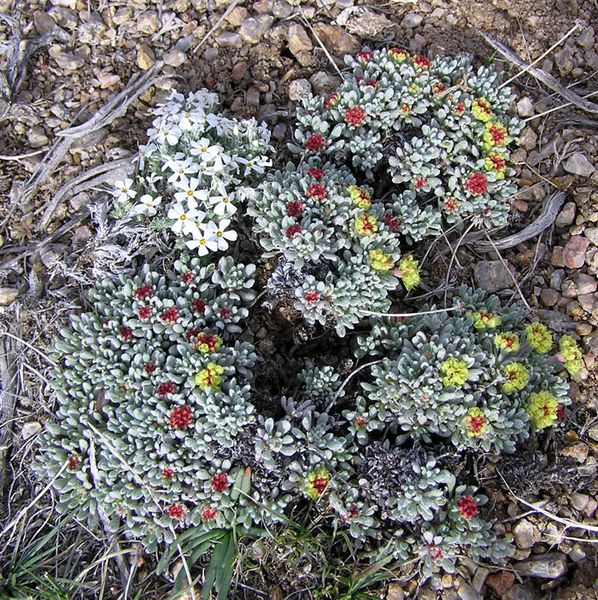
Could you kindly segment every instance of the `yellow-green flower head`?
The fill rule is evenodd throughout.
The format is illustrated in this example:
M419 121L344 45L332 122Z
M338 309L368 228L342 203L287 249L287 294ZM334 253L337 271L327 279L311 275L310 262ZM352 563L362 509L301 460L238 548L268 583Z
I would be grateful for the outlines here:
M360 236L370 236L375 234L378 230L378 226L375 217L364 213L362 213L355 219L355 229Z
M484 170L489 171L494 172L496 180L504 179L506 168L506 162L502 154L495 153L491 153L486 157L484 164Z
M517 334L510 332L503 333L497 334L494 337L494 342L497 347L506 352L515 352L519 350L520 346L519 336Z
M462 386L467 380L469 369L467 365L463 360L452 357L450 357L443 362L441 366L442 382L445 387L453 386L458 387Z
M395 270L394 274L401 279L404 286L408 291L416 287L420 282L420 277L418 267L418 261L409 255L399 261L399 267Z
M534 322L527 326L525 330L526 338L532 348L538 353L543 354L549 353L553 345L553 337L546 325L538 322Z
M581 350L576 341L571 336L563 335L560 340L559 345L559 351L560 357L564 363L565 369L572 375L577 374L581 369L583 365L582 354Z
M501 317L495 314L481 311L469 313L468 316L473 319L473 324L476 329L495 328L501 324Z
M489 150L495 147L503 147L507 145L509 140L506 127L499 123L491 122L486 122L485 131L483 135L484 147Z
M501 387L505 393L522 390L526 386L528 379L528 375L526 367L521 363L515 361L504 366L502 372L506 380Z
M317 469L309 473L305 485L305 493L310 498L316 500L324 494L330 482L331 478L330 472L324 467L320 467Z
M414 94L418 92L420 88L419 87L418 85L414 83L408 88L408 92L412 94Z
M476 407L470 409L464 419L465 426L468 437L481 437L487 430L487 419L482 410Z
M210 361L207 366L196 374L194 378L195 383L199 388L203 390L207 389L218 390L222 380L222 375L224 371L224 367Z
M493 116L492 108L490 104L486 99L482 97L474 100L472 104L472 112L475 118L483 122L487 122L491 120Z
M377 271L389 271L393 266L393 260L391 256L378 249L375 249L370 251L368 255L372 268Z
M530 418L534 429L539 430L551 426L557 420L558 414L558 403L555 396L547 391L535 392L530 395L530 401L526 407L526 411Z
M388 56L395 62L400 64L409 58L409 54L405 50L396 48L391 48L388 52Z
M371 198L368 192L364 189L354 185L347 186L347 190L354 204L360 208L366 210L370 208L371 204Z

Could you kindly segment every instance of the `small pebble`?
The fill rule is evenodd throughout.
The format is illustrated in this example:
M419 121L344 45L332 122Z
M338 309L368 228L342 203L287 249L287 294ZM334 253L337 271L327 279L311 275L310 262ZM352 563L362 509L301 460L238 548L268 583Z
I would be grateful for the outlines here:
M545 579L555 579L563 575L567 570L567 559L565 555L558 552L553 552L514 565L516 570L522 575L537 577Z
M17 298L19 294L18 289L7 287L2 287L0 290L0 306L7 306L13 303Z
M152 49L146 44L142 44L139 48L137 52L137 64L140 69L144 70L148 70L154 65L156 61L154 53Z
M517 111L520 117L531 117L534 113L533 103L529 97L523 97L517 104Z
M583 177L589 177L595 172L595 168L589 160L586 155L580 152L576 152L566 160L563 166L567 172Z
M570 226L573 222L575 218L576 210L576 206L575 202L567 202L559 213L556 218L555 223L557 227L565 227Z
M306 79L300 79L290 82L288 94L291 101L298 101L303 99L310 95L312 90L310 82Z
M585 261L585 254L589 244L589 240L584 237L578 235L574 235L568 241L562 251L562 257L563 263L567 268L574 269L582 267Z
M406 14L400 24L401 27L410 29L418 27L422 23L423 19L423 15L413 12L411 12Z
M32 421L34 422L29 422L24 424L21 431L21 435L24 441L29 439L41 431L42 425L38 422Z

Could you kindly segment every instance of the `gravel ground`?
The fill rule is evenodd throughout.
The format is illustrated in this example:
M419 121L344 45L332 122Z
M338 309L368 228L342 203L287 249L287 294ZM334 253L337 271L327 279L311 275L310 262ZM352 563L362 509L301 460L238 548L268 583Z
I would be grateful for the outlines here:
M43 218L50 199L61 186L87 169L128 156L144 138L151 108L175 88L184 93L204 86L219 93L224 106L241 115L254 115L269 122L282 157L292 128L290 105L306 93L332 90L340 80L330 59L340 67L343 54L391 43L420 53L472 52L483 62L495 53L477 32L481 30L507 44L526 60L540 56L578 23L576 30L536 65L582 96L596 89L598 81L598 35L588 23L597 22L598 8L594 0L525 0L389 2L270 0L230 2L226 0L58 0L31 2L0 0L0 207L0 318L5 346L19 356L16 369L20 383L15 410L6 427L12 447L6 469L0 514L7 524L39 488L27 470L37 435L50 412L44 380L38 376L48 368L42 352L52 331L76 305L92 258L83 251L94 233L84 211L98 190L85 190L60 202L49 220ZM537 116L566 102L527 73L512 83L521 95L516 110L530 122L513 157L522 190L513 203L513 233L535 220L550 193L564 191L565 201L553 225L541 235L501 252L482 252L473 244L458 251L457 277L508 297L517 297L501 260L507 260L530 307L557 331L567 331L581 340L586 365L572 386L573 404L563 433L556 433L516 458L484 462L479 478L489 491L506 533L513 536L518 551L512 564L504 571L463 561L457 574L436 578L420 589L416 581L391 583L386 598L396 600L404 597L518 600L540 598L581 599L598 597L596 547L576 540L590 534L580 523L596 526L598 437L596 396L598 341L598 175L598 131L592 114L567 106L544 116ZM63 131L88 119L132 80L153 69L158 61L165 63L156 82L111 123L74 141L60 165L34 195L22 199L23 186ZM292 584L272 581L271 598L292 592ZM177 43L185 37L192 47L185 53ZM533 510L523 502L540 503L544 513ZM0 368L5 386L10 368ZM508 477L509 489L501 482L498 472Z

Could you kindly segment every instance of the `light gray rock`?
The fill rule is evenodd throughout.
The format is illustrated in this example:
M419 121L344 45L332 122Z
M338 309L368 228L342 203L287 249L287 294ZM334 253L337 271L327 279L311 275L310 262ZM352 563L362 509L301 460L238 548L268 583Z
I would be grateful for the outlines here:
M563 575L567 570L567 557L563 554L559 552L553 552L514 564L514 568L522 575L536 577L544 579L555 579Z
M589 177L594 173L595 169L594 165L589 160L586 155L581 152L576 152L566 160L563 166L566 171L573 174L584 177Z
M289 49L294 56L302 52L313 50L313 44L306 31L300 24L292 23L289 28L287 40L288 40Z
M243 46L243 41L241 37L238 33L234 32L223 32L216 37L215 40L219 46L227 48L234 48L239 49Z
M536 528L532 523L525 519L522 519L517 522L513 528L513 532L514 540L517 546L522 549L527 549L532 547L537 538Z
M244 20L239 30L239 33L242 39L248 43L252 44L256 44L261 41L270 28L274 20L274 17L267 15L260 15L257 17L250 17Z
M556 218L555 223L557 227L564 227L568 226L572 224L575 218L576 210L576 206L575 202L567 202L563 207L559 213Z
M533 103L529 97L524 97L518 101L517 106L517 112L520 117L528 117L533 115L534 113Z
M293 101L298 101L308 96L312 92L311 83L306 79L299 79L291 82L289 86L289 99Z
M401 27L410 29L420 26L423 20L423 15L413 12L408 12L404 17L400 23Z
M474 268L474 276L478 285L483 289L491 293L514 286L513 285L513 279L505 267L506 264L512 274L516 273L514 267L505 261L505 264L499 260L494 261L483 261L476 264Z
M571 237L564 247L562 253L563 262L566 267L572 269L583 267L585 260L585 254L589 245L589 240L586 238L578 235Z

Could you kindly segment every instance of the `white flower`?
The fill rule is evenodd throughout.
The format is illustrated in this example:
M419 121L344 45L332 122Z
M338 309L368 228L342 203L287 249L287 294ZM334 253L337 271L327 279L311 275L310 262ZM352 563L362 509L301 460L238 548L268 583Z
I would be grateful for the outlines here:
M202 138L198 141L192 141L190 145L191 145L190 153L195 156L197 156L205 163L212 161L222 153L223 149L220 145L211 145L210 139Z
M176 125L166 120L162 120L155 124L155 128L149 129L148 134L150 140L154 140L159 144L163 144L176 145L181 137L182 133L181 129Z
M197 206L197 200L204 202L208 200L208 192L204 189L198 189L199 183L199 179L193 178L188 179L184 177L177 182L176 186L180 191L174 194L175 199L180 202L187 201L193 209Z
M228 249L229 245L227 240L234 241L236 240L238 236L236 231L227 229L231 221L228 219L223 219L217 225L211 221L206 225L204 230L206 237L208 234L214 236L217 242L217 246L218 250L224 250Z
M248 176L252 171L260 174L264 174L264 166L261 160L257 159L246 159L242 157L236 157L236 161L241 164L245 164L245 168L243 174L244 177Z
M150 142L149 144L139 146L139 150L138 157L137 161L140 169L143 169L145 165L145 161L153 154L154 154L157 149L156 145Z
M133 183L133 180L129 178L125 178L124 180L115 182L115 189L112 193L115 197L118 202L125 202L136 197L137 193L132 187Z
M198 236L186 242L187 247L192 250L197 248L199 256L206 256L210 251L214 251L218 250L218 242L214 232L210 231L203 233L199 232Z
M164 163L164 167L172 171L172 175L168 179L168 183L174 183L186 176L188 174L198 173L198 166L193 161L191 157L184 158L184 154L180 153L177 153L174 158L170 158Z
M215 215L222 216L226 214L233 215L237 210L237 208L228 194L223 184L222 183L218 185L219 195L209 197L209 202L214 205L213 208Z
M178 235L192 233L197 227L196 222L201 212L195 210L195 206L187 210L182 203L175 203L169 210L167 214L167 218L174 220L174 222L171 226L171 230Z
M154 197L149 194L145 194L139 198L139 203L131 210L131 214L135 215L146 214L149 216L154 216L157 212L156 208L161 202L161 196Z

